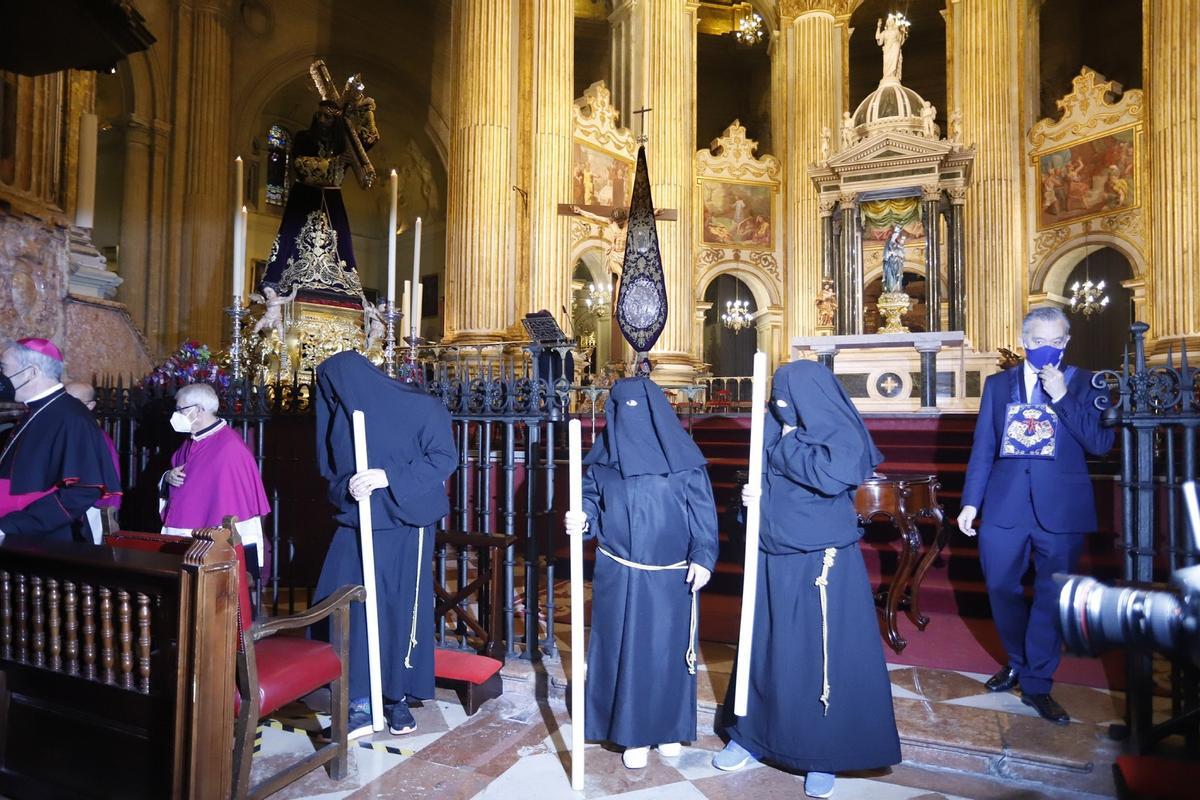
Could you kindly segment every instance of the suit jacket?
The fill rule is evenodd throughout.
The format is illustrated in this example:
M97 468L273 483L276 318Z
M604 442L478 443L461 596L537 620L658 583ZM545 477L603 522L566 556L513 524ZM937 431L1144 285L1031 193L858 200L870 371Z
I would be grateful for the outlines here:
M1016 389L1022 401L1026 402L1023 364L988 377L985 384L963 491L962 504L978 507L989 525L1012 527L1029 519L1030 507L1042 529L1056 533L1093 532L1097 526L1094 492L1085 459L1086 454L1103 455L1113 446L1114 430L1102 427L1101 414L1094 402L1102 393L1091 385L1092 372L1077 368L1068 383L1066 395L1052 406L1059 418L1055 459L998 458L1006 407Z

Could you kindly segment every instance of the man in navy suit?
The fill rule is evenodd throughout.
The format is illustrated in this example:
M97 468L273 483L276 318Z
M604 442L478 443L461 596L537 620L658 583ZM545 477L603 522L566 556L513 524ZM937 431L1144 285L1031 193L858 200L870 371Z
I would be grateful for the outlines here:
M979 551L994 620L1008 657L1008 664L987 681L989 691L1007 691L1020 684L1023 702L1054 723L1067 724L1070 717L1050 695L1053 675L1060 661L1061 637L1056 624L1058 590L1051 577L1057 572L1073 572L1087 536L1097 528L1094 496L1084 454L1103 455L1113 446L1114 432L1103 427L1090 371L1060 364L1069 337L1069 321L1057 307L1032 308L1023 321L1022 338L1026 356L1024 363L986 379L965 482L958 525L969 536L975 536L973 525L980 508L985 516L979 530ZM1033 604L1027 604L1021 582L1032 556L1035 573Z

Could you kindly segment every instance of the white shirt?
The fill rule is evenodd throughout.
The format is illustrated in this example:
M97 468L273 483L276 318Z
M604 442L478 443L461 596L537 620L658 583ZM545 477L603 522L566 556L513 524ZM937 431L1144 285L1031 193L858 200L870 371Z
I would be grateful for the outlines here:
M1039 378L1038 371L1033 368L1028 361L1024 361L1023 374L1025 385L1025 396L1028 402L1032 402L1034 388L1039 382ZM1043 386L1043 390L1052 402L1058 402L1065 394L1058 397L1053 397Z
M56 383L51 387L24 401L27 404L31 403L49 396L59 390L64 388L62 383Z

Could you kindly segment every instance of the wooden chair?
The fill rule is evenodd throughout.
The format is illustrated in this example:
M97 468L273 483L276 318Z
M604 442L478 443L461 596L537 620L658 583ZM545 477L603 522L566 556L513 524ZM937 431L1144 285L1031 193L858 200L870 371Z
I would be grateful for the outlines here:
M242 547L237 550L243 567L240 588L235 708L233 800L248 800L267 797L317 767L326 765L331 780L341 780L347 773L349 754L347 722L348 684L349 607L352 601L365 601L364 586L343 586L313 608L290 616L261 619L246 627L250 602ZM250 781L256 731L260 720L328 684L331 691L331 739L305 758L251 785ZM331 641L327 643L298 636L279 636L281 632L305 629L330 617ZM233 518L226 518L225 527L233 530Z
M332 780L340 780L347 774L349 751L347 736L349 603L366 600L363 586L344 586L316 606L296 615L258 620L246 627L250 603L244 552L230 516L220 530L228 530L239 561L238 609L236 638L235 687L232 712L235 717L232 766L232 795L235 800L267 797L318 766L326 765ZM301 760L251 786L250 781L256 730L260 719L328 684L331 688L332 740ZM121 531L106 535L105 544L126 549L171 552L186 550L192 542L185 538L158 534ZM331 642L314 641L298 636L279 636L281 632L303 629L331 617Z

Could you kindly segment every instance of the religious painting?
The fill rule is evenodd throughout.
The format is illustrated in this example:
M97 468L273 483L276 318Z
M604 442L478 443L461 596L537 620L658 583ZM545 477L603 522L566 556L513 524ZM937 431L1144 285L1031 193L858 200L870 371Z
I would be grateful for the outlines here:
M773 245L773 186L769 185L702 179L700 183L702 219L701 241L703 245L761 249L770 249Z
M627 207L632 189L633 163L577 140L573 144L572 171L572 204L580 206L595 205Z
M1138 206L1135 134L1135 128L1131 127L1041 155L1038 159L1038 174L1039 230L1087 218Z
M895 226L899 225L908 240L924 239L925 232L921 215L920 198L914 196L862 202L860 206L863 226L863 242L886 242Z

